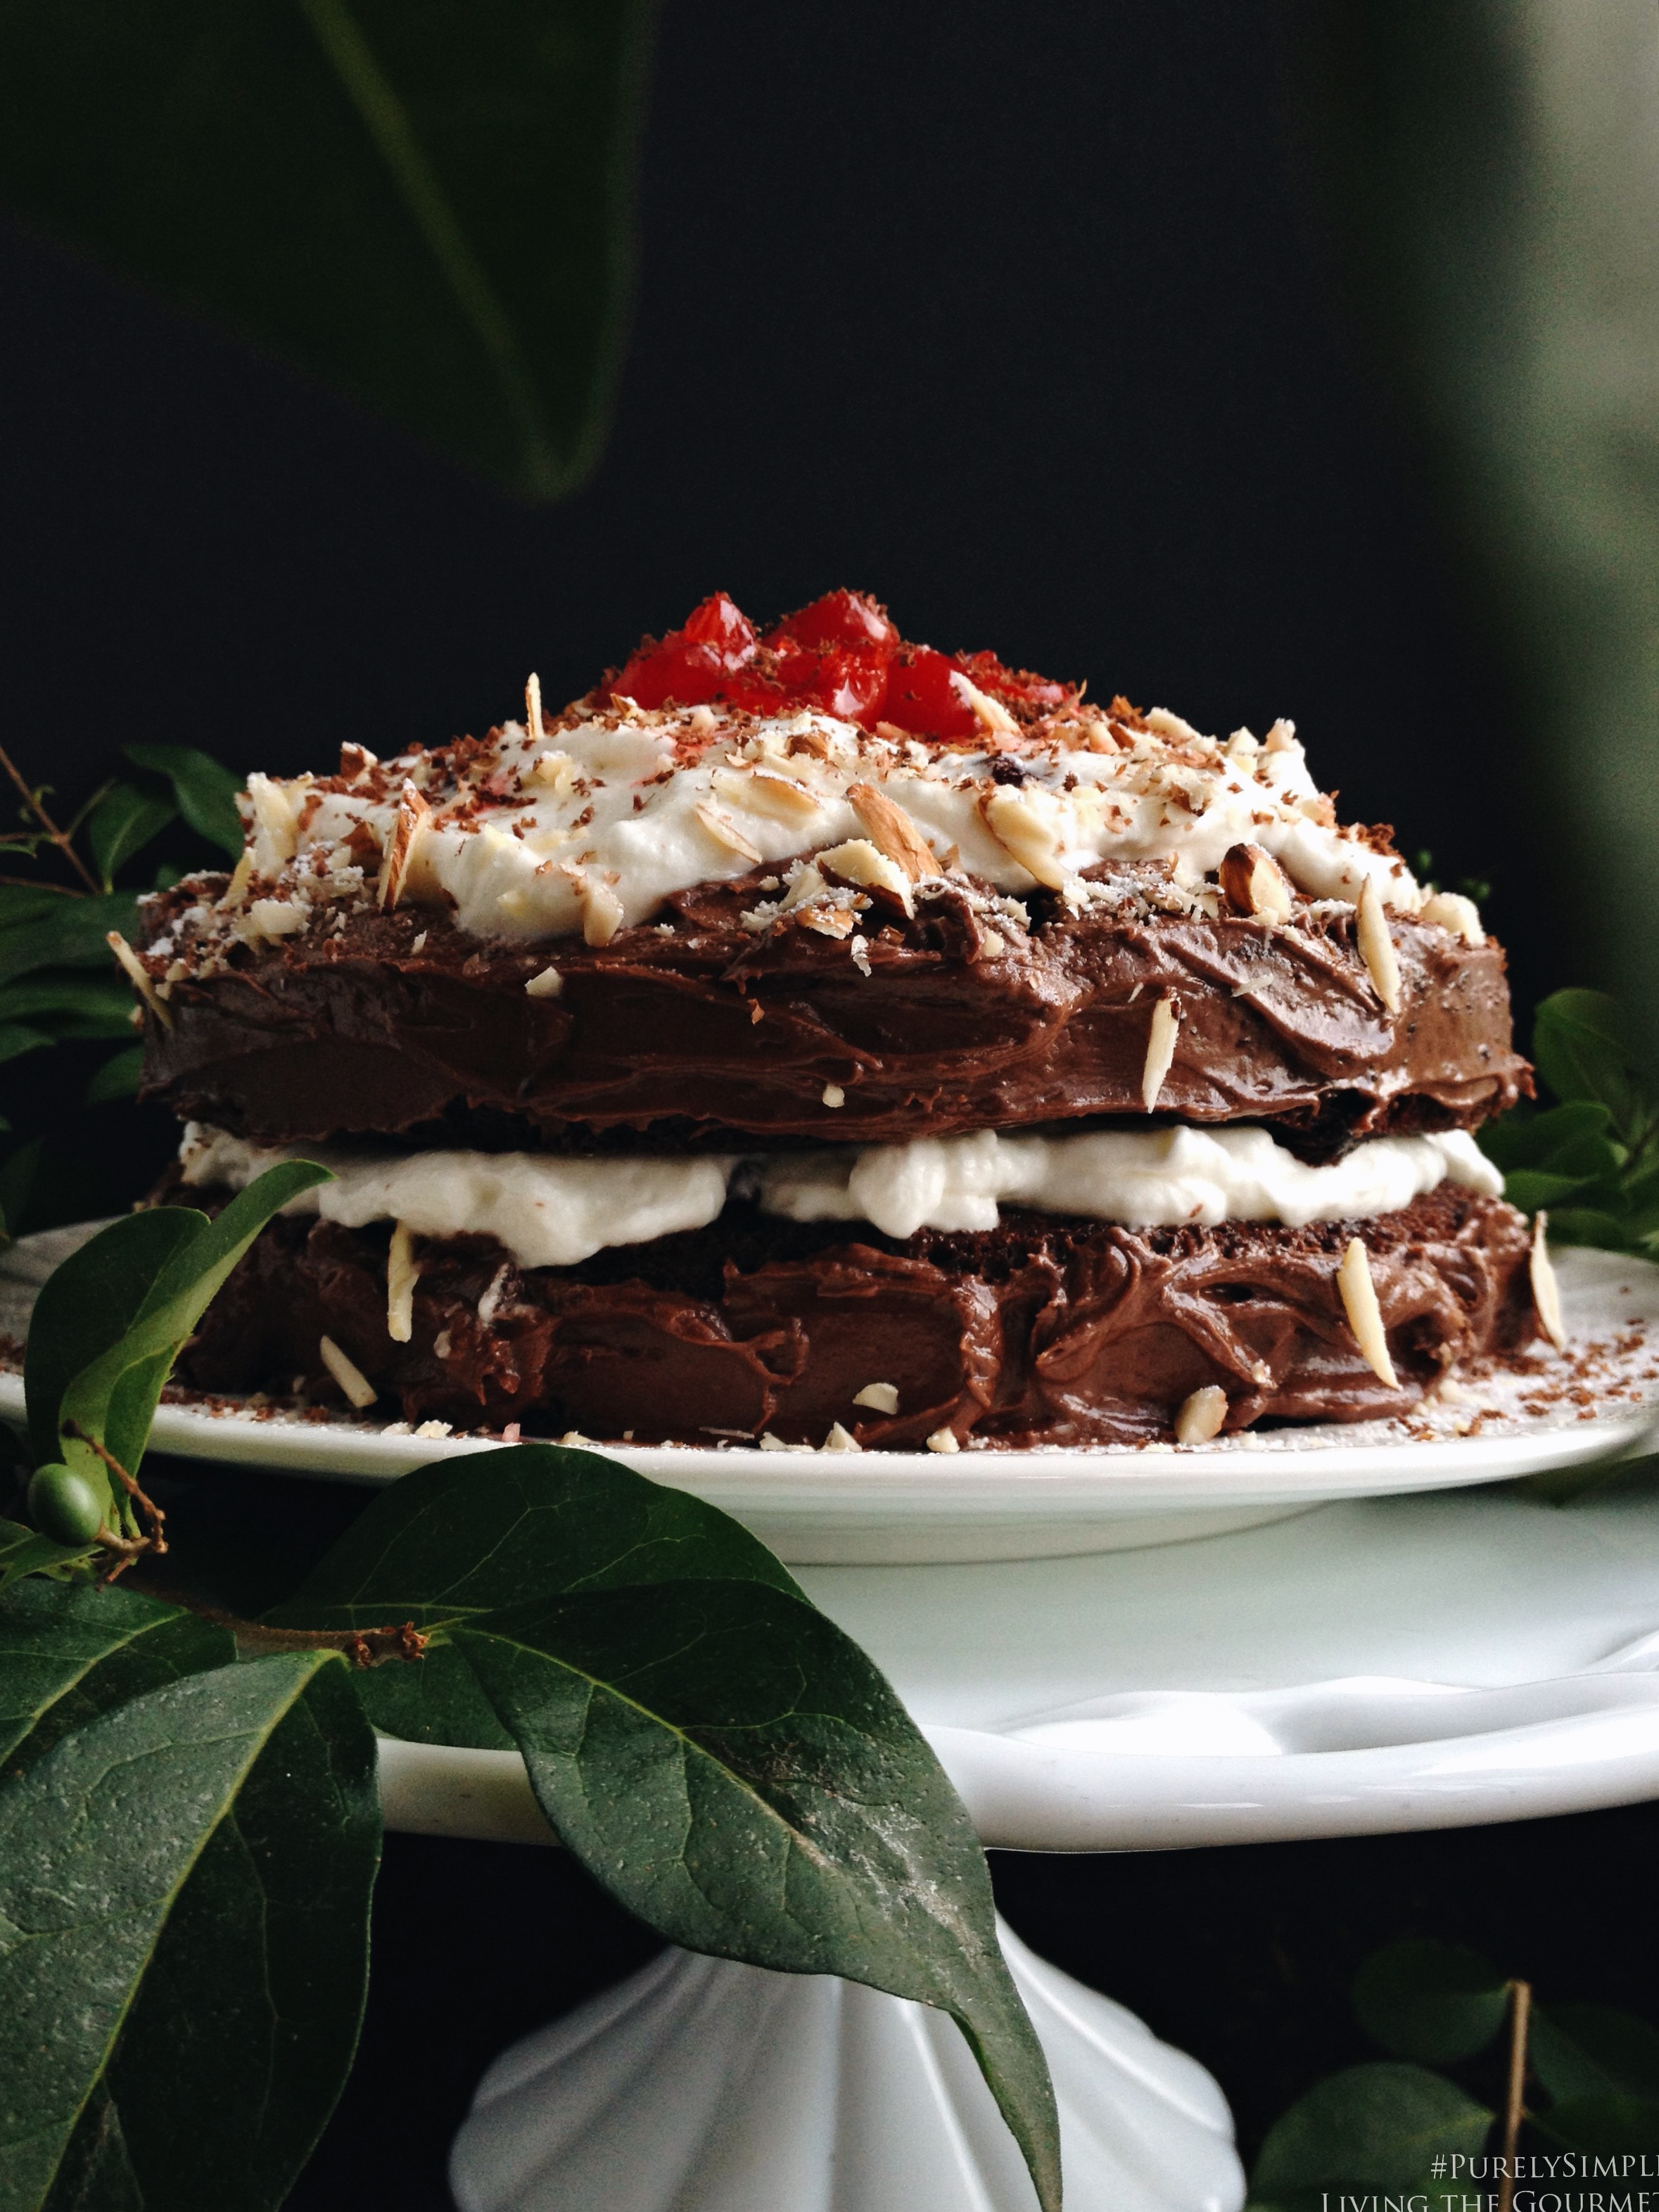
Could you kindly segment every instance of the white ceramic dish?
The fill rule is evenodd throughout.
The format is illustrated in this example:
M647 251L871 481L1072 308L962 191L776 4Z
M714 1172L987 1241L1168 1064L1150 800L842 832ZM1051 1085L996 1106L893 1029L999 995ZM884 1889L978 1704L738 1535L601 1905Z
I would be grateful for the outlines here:
M1557 1261L1572 1347L1565 1357L1543 1349L1530 1376L1500 1373L1470 1383L1466 1398L1390 1423L1319 1425L1243 1434L1208 1445L1023 1451L791 1453L605 1443L600 1447L647 1476L690 1491L734 1514L792 1564L965 1562L1090 1553L1200 1538L1268 1522L1328 1501L1474 1485L1634 1452L1659 1414L1659 1267L1600 1251L1567 1251ZM155 1451L375 1485L433 1460L497 1447L498 1437L419 1434L364 1419L298 1419L277 1410L163 1405L152 1433ZM0 1258L0 1330L21 1334L34 1288L95 1224L24 1239ZM21 1422L22 1384L15 1371L0 1374L0 1419ZM1523 1402L1554 1393L1559 1401L1529 1413Z
M1134 1553L968 1565L807 1569L808 1592L877 1658L927 1733L988 1844L1032 1850L1151 1849L1396 1831L1525 1819L1637 1801L1659 1793L1659 1477L1642 1474L1608 1495L1554 1509L1504 1488L1330 1504L1289 1524ZM383 1742L382 1786L390 1825L435 1832L548 1839L517 1755Z

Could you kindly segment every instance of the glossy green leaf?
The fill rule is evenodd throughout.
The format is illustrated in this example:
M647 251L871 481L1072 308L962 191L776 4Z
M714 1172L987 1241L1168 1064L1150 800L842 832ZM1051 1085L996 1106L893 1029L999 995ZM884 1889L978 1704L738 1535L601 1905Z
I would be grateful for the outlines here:
M191 1674L99 1716L0 1790L0 2212L38 2212L62 2181L55 2205L215 2207L215 2212L266 2212L281 2203L319 2132L350 2065L366 1977L368 1913L380 1834L373 1740L337 1657L301 1653Z
M574 486L595 460L608 414L631 290L633 177L651 13L647 0L477 0L465 9L406 7L398 0L196 0L164 7L148 0L62 0L58 6L0 9L0 190L24 216L288 359L444 452L529 498L555 498Z
M1628 1226L1620 1216L1598 1209L1577 1206L1558 1206L1551 1211L1548 1226L1550 1241L1556 1244L1586 1246L1617 1250L1626 1249L1630 1240Z
M1599 1101L1577 1100L1544 1110L1517 1109L1483 1126L1478 1133L1479 1146L1503 1170L1533 1167L1590 1174L1619 1162L1606 1141L1612 1126L1609 1110Z
M763 1583L673 1581L545 1599L453 1629L450 1636L523 1753L538 1799L559 1835L604 1887L660 1935L697 1950L788 1972L837 1974L945 2010L958 2021L1024 2153L1044 2206L1060 2203L1057 2121L1045 2061L998 1948L988 1874L971 1824L933 1753L877 1668L841 1630L804 1600Z
M1553 1209L1586 1193L1590 1187L1589 1177L1556 1174L1537 1170L1521 1169L1511 1172L1505 1178L1504 1194L1510 1203L1529 1213L1541 1208Z
M25 1390L32 1443L37 1462L62 1458L93 1480L108 1484L100 1462L81 1435L102 1443L131 1474L139 1468L161 1389L179 1350L217 1290L266 1221L298 1193L329 1178L325 1169L292 1160L266 1171L211 1220L191 1208L155 1207L118 1220L88 1241L47 1279L34 1306L25 1358ZM112 1500L128 1528L133 1525L122 1499Z
M1534 2009L1528 2042L1528 2056L1534 2070L1553 2100L1574 2101L1611 2095L1629 2096L1659 2104L1659 2031L1642 2019L1615 2008L1583 2003L1563 2003ZM1659 2151L1658 2133L1651 2147Z
M42 968L74 967L110 969L112 962L106 935L112 930L131 938L137 928L137 902L134 894L118 892L105 896L62 896L26 919L0 928L0 985Z
M798 1586L774 1555L735 1520L697 1498L651 1481L595 1453L531 1443L423 1467L380 1494L289 1601L270 1616L276 1625L356 1628L412 1620L426 1628L571 1590L658 1583L678 1577L759 1582L798 1595ZM439 1645L420 1667L378 1668L358 1686L376 1726L411 1740L507 1748L512 1741L457 1652Z
M1631 2154L1652 2159L1659 2150L1659 2100L1606 2094L1554 2104L1545 2112L1531 2115L1532 2124L1546 2143L1571 2150L1607 2154ZM1607 2212L1623 2211L1623 2191L1615 2195L1603 2194L1602 2202ZM1627 2199L1632 2212L1635 2212L1640 2197L1633 2191Z
M23 1524L0 1519L0 1593L6 1590L21 1577L61 1568L85 1556L79 1549L58 1545Z
M1425 1939L1412 1939L1394 1943L1370 1955L1359 1968L1352 1986L1352 2003L1359 2024L1393 2056L1438 2064L1465 2058L1486 2048L1501 2029L1510 2004L1507 1984L1488 1960L1469 1947Z
M87 1104L106 1103L137 1097L145 1058L143 1047L136 1047L112 1056L96 1070L88 1083L85 1097Z
M124 864L147 845L176 817L178 811L170 796L128 783L115 782L94 807L87 824L86 835L96 872L107 891Z
M191 1240L206 1218L188 1208L145 1209L112 1223L55 1269L40 1291L33 1310L25 1358L25 1390L32 1454L37 1465L58 1457L58 1412L64 1393L74 1378L116 1345L137 1319L149 1290L167 1261Z
M167 779L178 809L189 827L234 860L240 857L246 839L236 800L243 781L219 762L191 747L142 743L124 747L125 757L141 768Z
M45 969L0 988L0 1021L49 1018L55 1035L118 1036L130 1030L134 1002L131 989L124 978L73 970Z
M1387 2062L1349 2069L1319 2083L1276 2122L1265 2139L1251 2177L1252 2203L1317 2204L1322 2192L1427 2190L1432 2184L1431 2161L1437 2154L1477 2155L1484 2147L1494 2115L1443 2076L1418 2065Z
M1621 1133L1644 1120L1625 1024L1616 1002L1603 993L1575 989L1558 992L1541 1002L1535 1014L1532 1052L1534 1061L1551 1090L1563 1101L1594 1101L1607 1106L1615 1128Z
M173 1606L120 1586L64 1585L34 1577L0 1595L0 1769L15 1773L23 1755L31 1762L97 1714L179 1678L234 1662L236 1650L230 1632Z
M54 1040L49 1033L37 1027L15 1023L0 1023L0 1064L51 1045Z

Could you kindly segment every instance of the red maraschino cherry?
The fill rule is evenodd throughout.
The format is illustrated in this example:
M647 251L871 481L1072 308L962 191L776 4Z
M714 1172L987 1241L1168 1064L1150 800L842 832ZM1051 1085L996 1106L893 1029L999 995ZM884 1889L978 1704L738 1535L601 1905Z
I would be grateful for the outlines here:
M1054 708L1073 696L1070 687L1005 667L994 653L946 656L927 647L906 644L880 604L866 595L844 589L830 592L780 621L763 639L726 593L718 592L699 605L681 628L640 646L616 681L615 690L646 708L714 702L763 715L814 709L872 729L884 723L913 736L951 744L971 742L983 734L967 685L1009 702Z

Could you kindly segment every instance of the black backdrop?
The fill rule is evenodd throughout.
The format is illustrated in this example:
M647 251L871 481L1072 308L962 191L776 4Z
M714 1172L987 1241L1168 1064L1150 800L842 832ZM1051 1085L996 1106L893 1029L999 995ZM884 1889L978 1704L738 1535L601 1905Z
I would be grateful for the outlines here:
M0 475L5 486L3 741L66 792L88 786L115 744L141 738L198 744L241 769L322 766L345 738L387 751L511 713L529 666L562 697L718 584L765 616L845 580L886 597L909 634L1078 677L1221 730L1291 714L1350 816L1390 821L1448 877L1490 877L1489 918L1512 948L1518 1003L1573 979L1564 896L1506 772L1504 678L1464 605L1427 483L1337 306L1331 254L1297 149L1294 52L1278 13L1234 1L1064 0L1020 11L977 0L798 0L791 9L673 0L665 16L646 150L641 297L610 452L588 489L558 510L519 509L271 367L17 233L0 231ZM1547 1960L1561 1994L1617 1993L1608 1893L1559 1905L1585 1856L1651 1849L1646 1814L1508 1832L1136 1863L1006 1861L1000 1876L1015 1918L1052 1954L1132 2002L1217 2065L1252 2130L1341 2039L1339 1981L1363 1942L1413 1926L1487 1936L1512 1970ZM641 1940L568 1869L540 1856L392 1839L380 1914L378 1996L363 2069L298 2203L442 2203L436 2150L490 2045L641 1956Z

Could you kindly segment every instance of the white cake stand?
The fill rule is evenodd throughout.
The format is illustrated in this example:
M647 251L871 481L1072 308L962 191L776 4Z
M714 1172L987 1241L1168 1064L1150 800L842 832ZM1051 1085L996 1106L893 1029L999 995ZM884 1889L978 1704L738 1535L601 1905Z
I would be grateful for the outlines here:
M1147 1551L1042 1562L803 1570L810 1594L873 1651L924 1726L988 1843L1016 1849L1101 1850L1355 1833L1514 1820L1634 1801L1659 1792L1659 1483L1638 1474L1602 1496L1559 1510L1503 1487L1331 1505L1266 1528ZM1033 2195L953 2027L890 1997L675 1954L505 2056L488 2075L454 2149L453 2187L464 2212L684 2212L1029 2210ZM1059 2093L1069 2205L1236 2212L1244 2189L1216 2085L1118 2008L1042 1965L1006 1935L1010 1962L1048 2051ZM381 1788L391 1826L550 1843L516 1755L383 1742Z

